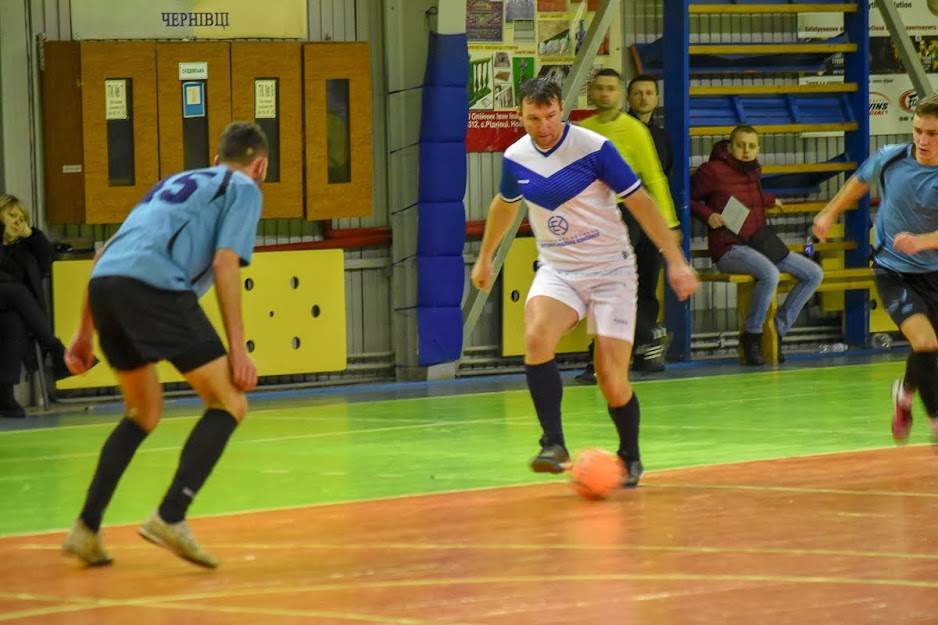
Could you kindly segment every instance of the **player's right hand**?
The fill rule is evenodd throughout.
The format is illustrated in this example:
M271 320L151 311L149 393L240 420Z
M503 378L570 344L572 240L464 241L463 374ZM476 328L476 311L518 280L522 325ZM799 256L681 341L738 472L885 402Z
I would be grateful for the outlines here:
M491 290L494 279L494 272L490 261L479 258L473 266L471 273L471 281L476 288L481 291L488 292Z
M830 232L834 219L832 215L823 210L814 216L812 227L812 232L819 242L825 242Z
M255 365L245 349L233 350L229 356L229 363L233 382L236 387L243 391L250 391L256 387L258 380L257 370Z
M64 359L66 366L71 373L75 375L80 375L92 367L97 362L93 352L93 340L78 336L72 341L65 354Z

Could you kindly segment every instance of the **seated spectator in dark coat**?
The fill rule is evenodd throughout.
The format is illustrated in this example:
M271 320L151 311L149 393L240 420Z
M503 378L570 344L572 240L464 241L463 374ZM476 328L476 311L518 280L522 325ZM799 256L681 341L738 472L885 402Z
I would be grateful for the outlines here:
M18 418L26 415L14 396L13 387L19 382L22 364L29 348L31 338L37 341L45 355L51 358L54 377L59 380L69 375L64 359L65 348L61 341L54 336L43 293L42 280L50 271L54 253L53 246L39 229L31 227L29 217L20 200L12 195L0 195L0 228L2 232L2 244L0 248L0 416Z
M792 274L798 282L779 307L773 320L780 341L794 323L799 313L823 280L823 271L819 265L802 255L791 253L766 222L766 209L782 205L774 195L763 192L761 185L761 164L757 161L760 151L759 134L750 126L742 125L734 128L729 139L715 143L708 161L699 167L691 180L691 213L709 226L708 242L711 259L724 273L747 274L755 278L749 311L740 338L746 365L765 365L762 349L762 330L782 272ZM722 213L732 196L750 211L737 234L728 229Z

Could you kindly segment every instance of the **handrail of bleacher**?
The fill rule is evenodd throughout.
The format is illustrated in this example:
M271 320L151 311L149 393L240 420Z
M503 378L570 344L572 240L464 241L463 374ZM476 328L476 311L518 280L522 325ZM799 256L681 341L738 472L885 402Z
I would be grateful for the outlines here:
M844 34L829 39L809 40L787 44L768 43L752 44L694 44L689 46L690 73L744 72L749 71L772 72L808 72L825 70L828 62L834 54L856 51L856 44L848 42ZM657 74L663 72L664 54L663 37L652 42L631 44L630 49L640 73Z
M780 14L803 13L834 12L848 13L857 11L856 5L837 2L826 3L822 1L806 3L795 2L787 4L775 2L761 3L722 3L713 0L709 0L705 3L691 2L689 8L689 14L754 14L767 13Z

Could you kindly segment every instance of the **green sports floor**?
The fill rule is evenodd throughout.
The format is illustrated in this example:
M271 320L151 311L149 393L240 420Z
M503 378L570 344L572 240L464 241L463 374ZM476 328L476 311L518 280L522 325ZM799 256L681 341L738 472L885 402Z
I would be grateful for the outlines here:
M536 451L539 429L522 375L448 381L251 394L251 413L235 434L218 467L190 511L190 517L528 484L566 478L531 474L526 464ZM904 349L885 353L849 355L835 358L797 357L779 367L755 371L732 365L673 365L666 374L634 380L642 408L642 449L646 471L890 447L891 382L904 371ZM55 412L0 423L0 484L4 511L0 518L0 536L66 529L77 515L101 445L121 414L120 404L57 405ZM168 399L164 421L142 446L120 486L104 521L108 525L140 522L155 508L172 476L181 446L199 413L195 398ZM591 447L615 448L615 434L598 388L579 386L565 373L564 426L571 451ZM929 442L920 403L911 443Z

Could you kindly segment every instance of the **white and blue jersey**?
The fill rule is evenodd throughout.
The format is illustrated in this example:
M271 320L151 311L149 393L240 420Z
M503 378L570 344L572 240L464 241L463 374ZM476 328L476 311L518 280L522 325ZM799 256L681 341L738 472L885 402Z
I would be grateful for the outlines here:
M563 135L557 145L545 152L538 149L532 139L526 135L510 146L504 154L500 191L500 195L506 202L514 202L524 198L529 207L528 217L537 242L540 261L562 271L574 271L608 263L622 264L623 257L632 254L627 231L617 206L617 199L629 196L641 187L641 182L610 141L596 132L566 123Z
M176 291L191 290L200 298L214 283L213 261L217 249L230 249L238 255L243 266L250 263L262 207L261 191L253 180L244 174L221 165L209 168L185 171L162 180L153 187L133 210L106 247L93 269L92 278L107 276L124 276L136 279L160 289Z
M911 144L884 146L864 162L855 174L857 179L868 185L879 182L884 165L889 164L885 171L885 189L880 189L881 202L876 213L874 225L874 258L877 264L900 273L922 273L938 271L938 250L927 250L910 255L897 251L893 245L893 239L898 233L925 234L938 231L938 166L920 165L913 156Z

